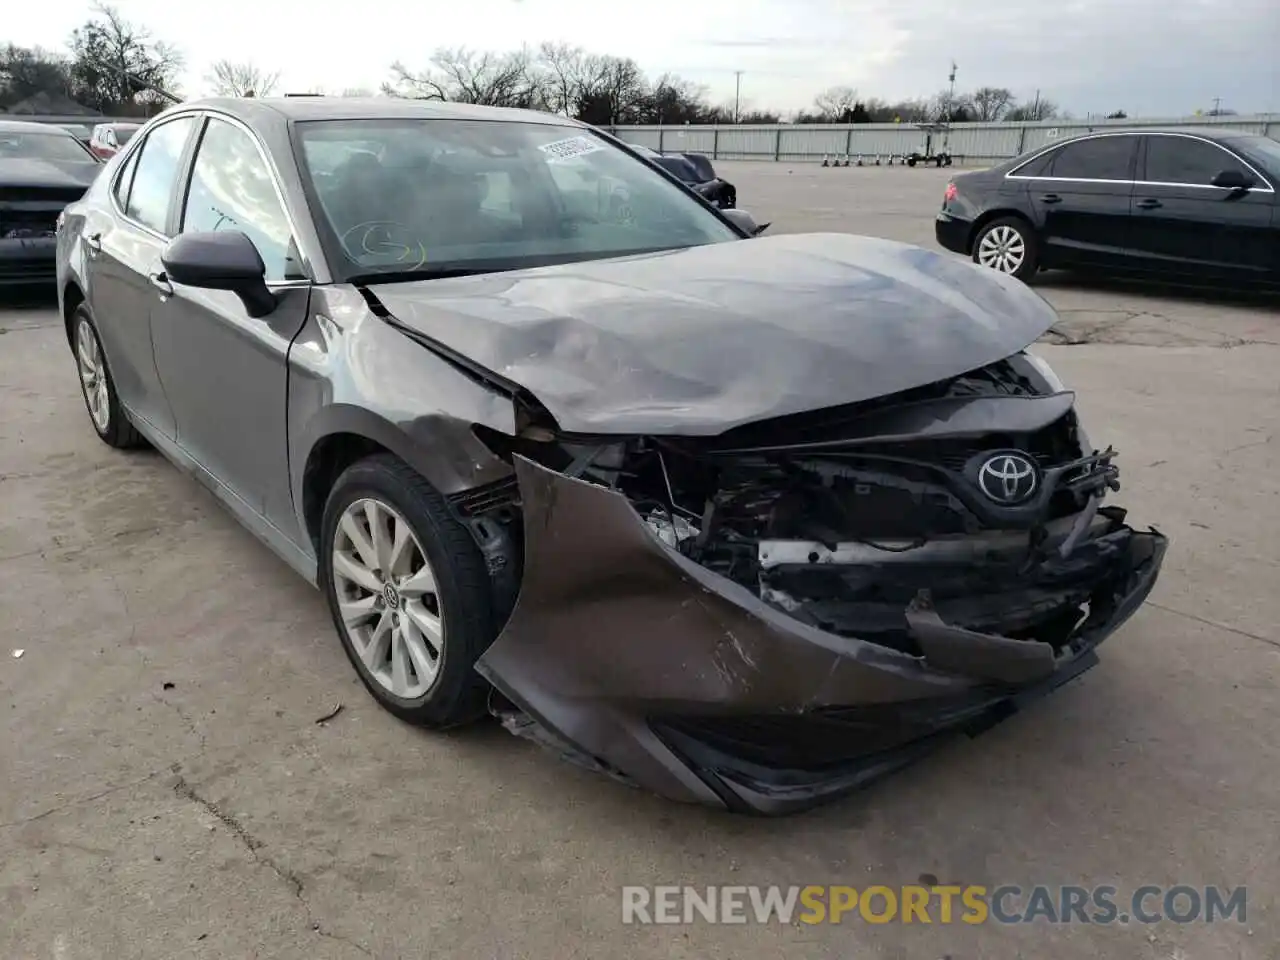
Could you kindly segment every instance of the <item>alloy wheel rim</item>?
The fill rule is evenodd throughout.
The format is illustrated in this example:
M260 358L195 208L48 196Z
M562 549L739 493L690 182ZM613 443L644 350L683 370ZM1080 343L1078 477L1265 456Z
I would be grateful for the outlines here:
M980 264L1003 273L1012 274L1020 268L1025 260L1026 252L1026 241L1019 231L1009 225L1001 225L987 232L979 243L978 260Z
M88 321L81 320L77 328L76 354L82 389L91 418L99 432L104 432L109 428L110 412L106 374L96 337Z
M401 699L414 700L426 694L438 678L444 653L445 625L434 573L419 540L404 517L387 503L366 497L355 501L343 511L337 526L330 560L334 587L344 631L353 649L371 676L384 690Z

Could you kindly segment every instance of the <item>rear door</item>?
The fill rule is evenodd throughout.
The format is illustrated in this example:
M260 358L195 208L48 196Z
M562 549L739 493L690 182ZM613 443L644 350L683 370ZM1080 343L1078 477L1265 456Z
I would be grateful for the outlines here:
M266 265L265 279L277 298L277 307L265 317L251 318L236 293L166 283L167 291L153 303L150 315L157 368L174 411L179 444L224 491L292 537L297 533L289 483L286 428L287 356L290 344L305 322L310 286L293 242L294 232L266 153L250 129L230 119L210 114L196 146L180 218L180 232L240 231L249 236Z
M84 240L88 249L89 298L118 395L132 413L166 436L174 436L173 414L156 371L148 316L158 294L152 278L160 271L160 255L169 238L168 225L177 194L178 176L197 119L188 113L153 127L126 159L112 185L111 214L86 222Z
M1206 278L1247 280L1262 278L1273 269L1272 220L1276 197L1274 186L1245 160L1219 144L1189 134L1144 134L1138 181L1133 197L1132 246L1144 269L1169 273L1190 273ZM1256 185L1247 191L1213 186L1214 177L1225 171L1235 171L1251 177Z
M1031 163L1033 176L1027 178L1028 201L1040 229L1042 263L1047 266L1115 266L1127 255L1130 203L1137 152L1137 136L1126 134L1104 134L1071 141L1056 150L1049 164Z

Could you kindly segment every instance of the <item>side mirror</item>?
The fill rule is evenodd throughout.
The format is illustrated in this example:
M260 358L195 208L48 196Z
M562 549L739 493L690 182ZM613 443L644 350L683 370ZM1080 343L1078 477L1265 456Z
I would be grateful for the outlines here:
M1215 175L1211 182L1212 186L1235 190L1248 190L1256 184L1253 177L1239 169L1229 169L1221 171Z
M747 211L740 208L729 208L720 210L722 215L740 229L751 237L757 236L765 231L770 224L758 225L754 219Z
M264 264L256 248L247 235L238 231L182 233L169 243L160 257L168 280L172 283L206 289L227 290L237 294L251 317L258 318L268 315L276 308L276 298L266 285Z

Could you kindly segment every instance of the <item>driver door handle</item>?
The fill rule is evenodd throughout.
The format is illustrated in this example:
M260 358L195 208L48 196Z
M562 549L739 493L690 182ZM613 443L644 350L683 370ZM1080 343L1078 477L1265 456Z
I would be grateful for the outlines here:
M1061 196L1054 194L1045 194L1040 197L1041 202L1048 204L1056 204L1061 202L1062 200Z
M84 238L85 244L93 255L101 251L102 246L101 233L95 233Z
M167 297L173 295L173 289L164 272L158 272L149 274L149 280L152 286L159 292L162 297Z
M1160 200L1152 198L1147 198L1139 201L1136 205L1139 209L1146 210L1152 210L1162 207L1162 204Z

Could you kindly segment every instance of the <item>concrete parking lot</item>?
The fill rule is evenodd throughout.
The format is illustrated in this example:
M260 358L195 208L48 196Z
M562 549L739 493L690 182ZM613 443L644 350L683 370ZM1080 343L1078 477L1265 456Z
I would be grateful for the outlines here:
M1063 317L1043 351L1079 396L1093 441L1120 449L1126 507L1137 524L1155 524L1174 541L1152 602L1103 647L1098 669L980 738L956 745L857 796L805 816L768 822L676 806L579 771L489 725L441 737L405 726L374 706L345 660L321 599L189 480L153 454L121 454L97 442L85 414L61 327L48 299L0 308L0 609L8 626L0 664L0 951L0 958L585 958L925 960L1124 958L1128 960L1280 960L1280 805L1280 308L1267 300L1171 292L1046 275L1037 286ZM1140 885L1248 886L1245 922L1086 925L912 924L623 926L620 887L635 884L912 884L1115 885L1121 902ZM744 205L776 231L851 231L928 244L947 171L724 163Z

